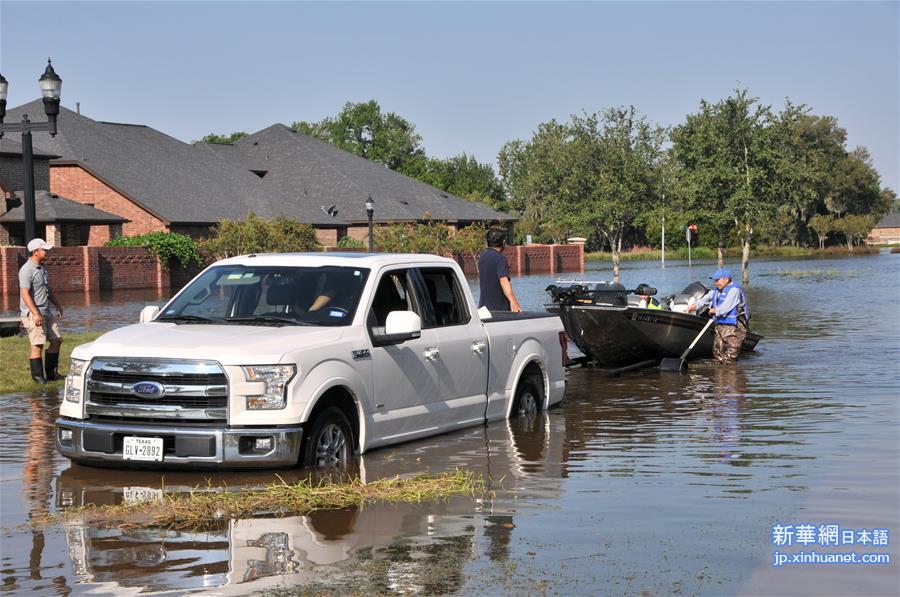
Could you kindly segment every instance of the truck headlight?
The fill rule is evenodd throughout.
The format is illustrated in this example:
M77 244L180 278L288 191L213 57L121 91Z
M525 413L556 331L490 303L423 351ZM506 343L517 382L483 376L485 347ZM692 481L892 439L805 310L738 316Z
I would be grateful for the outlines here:
M281 409L286 406L286 387L296 373L296 367L292 365L265 365L263 366L244 366L242 369L248 382L264 382L266 391L261 395L247 396L247 410L260 410Z
M66 378L64 393L66 401L78 403L81 399L81 389L80 384L76 382L76 378L80 378L83 374L87 360L75 359L70 359L69 369Z

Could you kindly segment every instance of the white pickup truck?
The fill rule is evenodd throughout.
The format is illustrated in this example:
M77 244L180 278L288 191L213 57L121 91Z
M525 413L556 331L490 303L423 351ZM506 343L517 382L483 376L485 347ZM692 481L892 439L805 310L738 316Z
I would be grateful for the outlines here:
M205 269L162 308L145 307L139 323L115 330L74 349L57 422L56 441L59 452L78 463L115 466L250 467L326 466L346 463L354 453L544 409L562 400L565 390L566 337L560 319L547 313L497 314L481 319L456 262L431 255L353 254L251 254L220 261Z

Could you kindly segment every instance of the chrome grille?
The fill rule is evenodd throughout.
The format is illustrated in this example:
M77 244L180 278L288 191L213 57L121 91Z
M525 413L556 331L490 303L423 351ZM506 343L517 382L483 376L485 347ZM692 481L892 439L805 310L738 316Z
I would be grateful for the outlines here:
M205 420L226 418L228 390L227 377L219 364L212 361L192 361L157 359L118 359L100 358L93 361L87 377L86 388L88 413L103 416ZM146 396L134 392L134 386L141 382L151 382L162 387L162 396Z

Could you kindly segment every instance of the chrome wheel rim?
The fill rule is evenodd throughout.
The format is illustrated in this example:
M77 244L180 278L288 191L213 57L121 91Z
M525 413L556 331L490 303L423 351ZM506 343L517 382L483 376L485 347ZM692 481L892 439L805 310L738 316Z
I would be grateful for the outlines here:
M533 392L527 391L520 395L518 413L520 415L529 415L534 414L537 410L537 402Z
M331 466L345 463L348 457L347 446L347 439L343 429L338 424L330 423L323 428L318 439L316 446L316 461L318 466Z

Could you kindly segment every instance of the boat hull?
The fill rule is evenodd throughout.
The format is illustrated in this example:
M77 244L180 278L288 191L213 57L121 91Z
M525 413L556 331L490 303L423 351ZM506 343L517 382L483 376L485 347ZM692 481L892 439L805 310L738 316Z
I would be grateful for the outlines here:
M548 310L559 315L569 338L585 354L602 366L615 366L631 364L646 360L680 356L701 330L706 322L704 317L664 310L592 305L554 305L547 306ZM714 331L712 325L703 335L689 356L693 358L711 357L714 339ZM752 351L763 337L749 330L741 351Z

